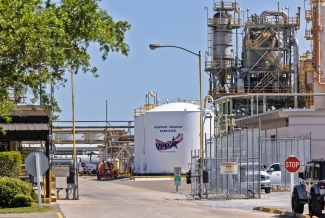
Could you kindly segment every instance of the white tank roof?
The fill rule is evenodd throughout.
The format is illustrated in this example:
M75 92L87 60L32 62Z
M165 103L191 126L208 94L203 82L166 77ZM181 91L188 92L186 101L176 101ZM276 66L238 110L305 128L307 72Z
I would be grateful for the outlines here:
M178 102L174 103L164 104L163 105L156 107L146 112L155 112L172 111L198 111L200 110L200 106L195 104L188 103L182 102Z

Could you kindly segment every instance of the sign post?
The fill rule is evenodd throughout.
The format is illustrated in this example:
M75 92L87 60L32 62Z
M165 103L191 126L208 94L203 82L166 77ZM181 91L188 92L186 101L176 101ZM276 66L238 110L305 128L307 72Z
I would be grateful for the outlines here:
M39 154L37 154L35 155L36 167L36 172L37 180L38 196L38 206L40 207L42 206L41 201L41 194L40 179L40 165Z
M176 187L176 192L178 192L178 186L182 185L181 184L181 167L174 167L174 184Z
M300 168L300 160L298 158L293 155L291 155L286 159L284 163L285 167L285 168L290 174L291 193L293 191L294 183L294 173L297 172Z
M38 202L39 208L41 205L40 178L47 170L49 168L48 159L45 155L39 152L33 152L28 155L25 160L25 168L29 174L30 173L33 176L37 178L38 194Z

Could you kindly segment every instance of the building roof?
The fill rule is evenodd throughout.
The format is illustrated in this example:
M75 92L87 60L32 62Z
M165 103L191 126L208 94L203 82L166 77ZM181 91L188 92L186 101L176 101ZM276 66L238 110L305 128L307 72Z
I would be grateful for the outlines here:
M30 131L49 130L49 124L41 123L0 123L0 128L2 127L4 131Z

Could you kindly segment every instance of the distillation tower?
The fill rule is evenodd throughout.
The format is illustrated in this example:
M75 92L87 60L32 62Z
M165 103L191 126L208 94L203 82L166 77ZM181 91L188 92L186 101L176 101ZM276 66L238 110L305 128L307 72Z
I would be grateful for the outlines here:
M325 36L323 24L325 20L325 5L324 0L310 0L309 5L309 9L305 11L305 15L306 21L309 27L305 31L305 38L310 41L310 51L307 51L300 56L299 69L299 92L304 93L325 93L325 77L324 73L325 67L325 52L324 48ZM325 108L325 96L307 96L302 99L306 101L306 107Z
M210 76L210 88L209 93L213 98L218 106L218 114L216 115L218 123L218 129L226 132L234 127L233 120L237 118L265 112L271 108L296 108L306 106L306 101L298 101L298 97L290 95L286 96L285 93L298 93L299 54L298 43L295 34L300 26L300 7L296 14L290 18L284 10L278 8L271 11L267 10L259 14L253 14L247 18L246 22L242 22L245 15L237 2L233 2L227 3L222 1L214 4L214 17L208 19L208 26L210 27L209 40L209 47L206 60L205 70ZM241 53L238 49L241 42ZM235 42L235 48L233 45L234 40ZM236 37L233 41L233 35ZM258 98L253 96L261 96Z

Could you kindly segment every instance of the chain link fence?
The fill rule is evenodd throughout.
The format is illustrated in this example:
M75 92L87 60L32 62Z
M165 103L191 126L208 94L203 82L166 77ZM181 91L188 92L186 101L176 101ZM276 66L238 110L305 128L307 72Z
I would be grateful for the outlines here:
M311 134L292 138L262 138L260 134L264 132L257 129L242 129L227 135L214 138L205 134L204 150L202 155L204 159L204 163L203 170L207 171L209 176L208 183L204 185L204 193L210 198L236 199L237 198L261 198L261 188L263 193L269 191L268 187L279 190L290 190L290 174L285 170L284 163L285 159L291 155L296 156L301 162L301 166L300 170L304 169L306 163L310 160L311 154ZM191 169L192 181L191 185L192 195L194 196L199 194L199 151L192 151L191 158L192 156ZM264 164L267 169L275 166L274 163L279 163L275 165L280 167L279 171L273 172L269 174L277 175L280 181L275 184L270 186L266 183L268 174L262 173ZM237 174L228 174L222 173L221 163L237 163ZM294 182L298 183L298 174L296 173Z
M273 163L279 163L281 171L281 184L277 185L271 185L274 189L285 190L290 190L290 175L285 168L284 163L287 158L292 154L300 160L300 167L299 171L303 171L305 167L307 162L311 160L311 134L304 135L298 136L291 138L261 138L260 142L261 144L261 162L267 166L269 166ZM299 183L298 173L294 173L294 184Z

